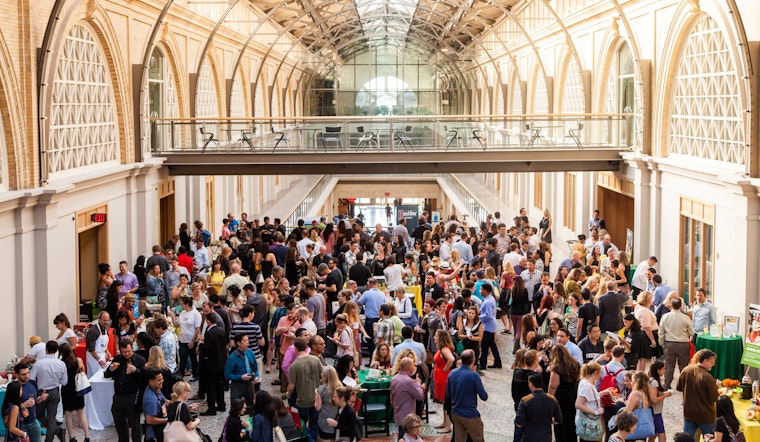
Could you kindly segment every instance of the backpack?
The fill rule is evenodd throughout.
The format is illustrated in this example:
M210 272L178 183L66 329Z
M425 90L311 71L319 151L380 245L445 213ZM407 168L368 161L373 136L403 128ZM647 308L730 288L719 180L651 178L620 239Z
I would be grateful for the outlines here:
M617 388L616 380L616 376L624 370L624 368L622 368L616 372L610 373L606 365L603 369L603 376L599 385L598 391L602 391L611 388ZM611 395L605 395L601 397L601 403L603 407L608 408L612 407L614 405L614 401Z
M202 229L202 232L204 247L208 247L210 244L211 238L211 234L208 230L204 229Z

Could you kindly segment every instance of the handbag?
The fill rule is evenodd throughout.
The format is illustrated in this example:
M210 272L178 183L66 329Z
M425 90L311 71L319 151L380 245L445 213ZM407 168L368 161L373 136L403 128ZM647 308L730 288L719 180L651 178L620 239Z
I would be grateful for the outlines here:
M287 442L287 439L283 431L280 426L277 426L273 428L273 433L272 438L273 442Z
M84 372L80 372L75 375L75 386L76 396L84 396L89 393L92 389L89 380Z
M727 429L730 436L730 442L743 442L747 441L741 429L736 433L734 433L726 421L725 418L721 417Z
M412 307L412 313L409 318L402 318L402 321L405 325L413 328L417 326L419 322L419 315L417 309L413 306L410 298L405 298L403 303L404 307L404 313L406 313L406 309ZM409 307L406 306L408 302Z
M175 420L167 424L163 432L165 442L201 442L200 434L194 430L188 430L185 424L181 421L179 416L182 404L178 404L175 416Z
M642 401L639 397L639 403L637 408L633 410L633 414L638 418L638 422L633 433L626 437L626 440L632 440L645 439L654 436L655 432L653 414L651 407L649 408L643 408Z
M601 439L603 435L603 425L599 415L590 415L582 411L581 411L578 419L576 423L576 435L580 437L582 440L591 441L597 441ZM596 404L600 404L599 396L592 384L592 391L593 389Z

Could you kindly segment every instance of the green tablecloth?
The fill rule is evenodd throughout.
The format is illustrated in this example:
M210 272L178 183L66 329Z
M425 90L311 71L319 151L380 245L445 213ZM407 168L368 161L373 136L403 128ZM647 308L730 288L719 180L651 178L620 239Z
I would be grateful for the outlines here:
M369 372L367 369L363 369L357 372L360 387L365 390L380 389L390 389L390 384L391 378L389 377L377 380L367 380L366 378Z
M369 370L365 369L361 369L357 374L359 379L359 387L364 390L385 389L389 389L390 387L391 378L389 377L377 380L366 380ZM381 415L375 415L375 413L370 413L371 420L377 420ZM371 402L367 403L379 403L381 398L371 398ZM358 398L362 398L361 390L358 394Z
M705 349L709 349L717 354L716 363L710 372L713 377L717 379L732 379L741 380L743 373L742 366L740 363L743 350L743 339L739 335L732 338L715 338L708 334L702 334L697 337L695 350Z

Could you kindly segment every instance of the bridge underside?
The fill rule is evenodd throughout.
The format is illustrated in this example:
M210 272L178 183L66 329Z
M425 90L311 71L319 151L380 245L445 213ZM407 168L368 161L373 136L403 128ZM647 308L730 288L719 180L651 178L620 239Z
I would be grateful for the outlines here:
M493 172L546 172L569 171L617 171L620 167L622 150L618 148L610 149L598 148L578 150L558 149L543 149L515 151L424 152L344 153L253 154L208 152L168 153L159 156L165 157L164 165L168 167L170 175L249 175L328 174L362 173L383 174L419 174Z

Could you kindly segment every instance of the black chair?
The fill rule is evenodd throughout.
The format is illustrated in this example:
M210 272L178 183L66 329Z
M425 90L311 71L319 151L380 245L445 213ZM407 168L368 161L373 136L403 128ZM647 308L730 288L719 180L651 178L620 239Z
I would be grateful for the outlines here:
M412 138L411 137L411 133L414 127L410 126L406 126L404 130L399 130L395 132L394 139L396 142L401 144L405 148L413 149L411 142Z
M580 136L584 127L584 123L578 120L577 127L569 130L568 135L564 137L565 139L569 138L575 143L578 148L582 148L582 142L581 144Z
M342 150L341 136L341 132L342 128L339 126L335 127L326 127L324 132L321 132L320 136L322 145L326 151L326 144L329 142L337 142L338 146Z
M469 138L478 142L484 150L486 149L486 145L484 140L482 136L479 134L480 130L478 129L474 129L476 130L472 130L472 136Z
M278 145L282 142L284 142L289 145L289 139L285 137L285 133L281 131L276 131L272 126L271 129L272 135L279 136L279 138L277 138L272 152L274 153Z
M447 136L446 141L447 141L446 150L448 150L448 149L452 143L456 142L457 146L461 146L460 145L462 141L462 137L458 135L458 130L454 129L449 130L446 125L443 129L447 132Z
M207 147L212 141L217 143L217 147L219 147L219 140L215 138L215 134L210 132L206 132L203 126L201 126L199 130L203 140L202 154L205 151Z
M253 151L255 151L254 146L254 141L253 139L255 135L256 131L256 127L253 127L251 131L241 130L241 136L239 140L240 141L242 147L242 143L246 143L250 148Z
M368 427L373 426L382 425L386 436L390 436L390 421L392 417L392 408L390 402L390 389L374 389L363 392L361 408L361 414L363 419L364 433L366 437L370 432ZM380 432L376 430L375 433Z
M357 149L361 147L363 143L365 147L370 146L370 147L374 144L375 147L378 147L378 143L375 135L373 131L365 132L363 126L357 127L357 131L361 136L356 146Z

